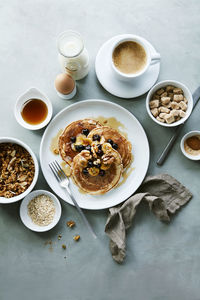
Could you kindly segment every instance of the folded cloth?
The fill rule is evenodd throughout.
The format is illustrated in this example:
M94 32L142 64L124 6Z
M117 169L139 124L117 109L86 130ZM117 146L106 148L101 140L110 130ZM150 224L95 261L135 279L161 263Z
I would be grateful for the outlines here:
M146 177L146 178L138 191L138 193L132 196L121 205L109 209L109 215L105 227L105 233L109 236L110 240L110 248L113 259L118 263L122 263L125 257L126 251L126 230L131 226L137 207L143 199L148 202L150 209L155 215L159 220L166 222L170 221L169 213L174 214L178 209L189 201L193 197L190 191L173 177L167 174L158 174L160 175Z

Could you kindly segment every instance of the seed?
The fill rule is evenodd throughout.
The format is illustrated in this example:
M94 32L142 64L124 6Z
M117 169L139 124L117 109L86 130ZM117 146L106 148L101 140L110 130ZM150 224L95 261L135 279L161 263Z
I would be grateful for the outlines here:
M65 251L66 249L66 245L64 244L62 244L62 247Z
M89 130L88 129L84 129L83 128L82 133L87 136L89 134Z
M73 135L70 139L71 142L74 143L76 142L76 137L74 136Z

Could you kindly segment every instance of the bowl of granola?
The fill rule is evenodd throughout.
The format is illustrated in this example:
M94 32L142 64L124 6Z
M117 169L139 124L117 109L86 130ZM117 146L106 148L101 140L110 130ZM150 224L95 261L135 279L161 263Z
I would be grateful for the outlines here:
M146 101L146 108L149 115L153 121L162 126L167 127L172 127L177 126L185 122L191 114L193 106L193 99L192 95L190 91L184 84L177 81L171 80L166 80L158 83L150 90L147 96Z
M37 159L35 155L28 145L21 141L15 138L7 137L0 137L0 203L5 204L16 202L20 200L30 193L34 187L37 181L39 172L39 168Z

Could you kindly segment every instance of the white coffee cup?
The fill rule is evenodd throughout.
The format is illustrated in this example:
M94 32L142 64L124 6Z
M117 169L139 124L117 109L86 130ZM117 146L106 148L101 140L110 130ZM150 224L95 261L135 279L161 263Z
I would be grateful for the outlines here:
M147 44L144 40L144 39L140 37L135 35L127 34L127 36L114 43L111 49L111 53L110 57L112 69L115 75L121 80L129 81L139 77L145 73L148 70L149 66L159 62L160 60L160 54L158 53L153 54L151 53ZM146 53L146 57L147 57L145 66L144 67L141 71L134 73L129 73L129 74L121 72L115 65L113 59L113 53L117 46L123 43L124 42L128 42L128 41L137 43L143 47Z

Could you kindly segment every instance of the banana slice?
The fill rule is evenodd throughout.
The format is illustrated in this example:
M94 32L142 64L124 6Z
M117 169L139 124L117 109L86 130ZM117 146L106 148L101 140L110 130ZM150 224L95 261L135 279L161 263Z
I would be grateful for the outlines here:
M99 173L99 169L95 167L90 168L88 169L88 173L92 176L97 176Z
M112 144L106 143L105 142L102 146L102 150L104 153L111 152L113 149L111 145Z
M82 145L85 138L85 135L81 134L79 134L76 136L76 140L75 145Z
M108 170L109 169L111 165L110 164L106 164L102 163L101 165L101 169L104 170Z

